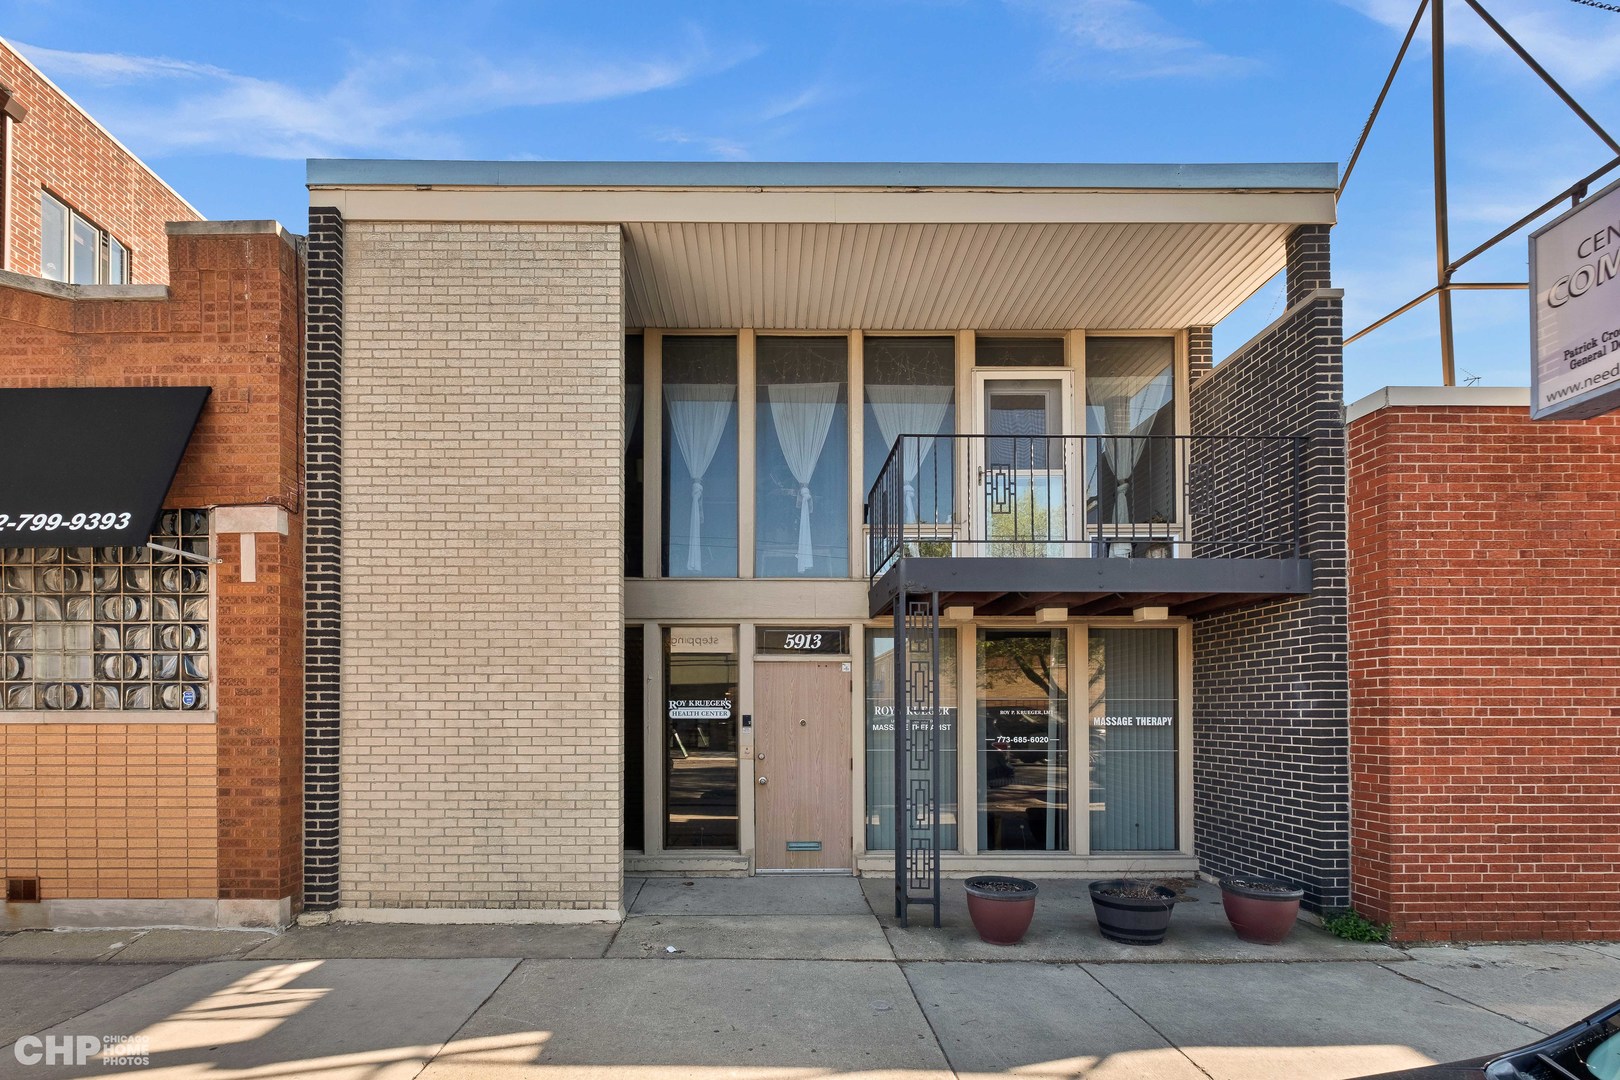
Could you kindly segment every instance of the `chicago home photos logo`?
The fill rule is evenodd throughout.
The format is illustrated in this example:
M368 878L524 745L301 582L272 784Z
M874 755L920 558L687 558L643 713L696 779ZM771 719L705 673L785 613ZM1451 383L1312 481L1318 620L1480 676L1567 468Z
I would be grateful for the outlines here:
M105 1067L145 1067L150 1065L149 1041L145 1036L29 1035L18 1038L14 1045L14 1057L20 1065L62 1065L85 1066L94 1060Z

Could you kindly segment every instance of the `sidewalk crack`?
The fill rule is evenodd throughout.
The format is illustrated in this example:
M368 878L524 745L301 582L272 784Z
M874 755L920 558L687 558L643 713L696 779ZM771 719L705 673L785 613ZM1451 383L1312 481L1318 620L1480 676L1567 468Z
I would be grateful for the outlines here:
M1168 1046L1173 1049L1201 1074L1214 1080L1213 1075L1183 1050L1176 1042L1172 1040L1150 1020L1135 1009L1116 992L1100 980L1087 964L1078 964L1077 966L1100 987L1157 1035Z
M1433 984L1377 962L1377 966L1407 981L1445 995L1474 1008L1490 1013L1526 1028L1533 1032L1543 1035L1550 1035L1554 1031L1543 1028L1524 1020L1465 997L1461 994Z

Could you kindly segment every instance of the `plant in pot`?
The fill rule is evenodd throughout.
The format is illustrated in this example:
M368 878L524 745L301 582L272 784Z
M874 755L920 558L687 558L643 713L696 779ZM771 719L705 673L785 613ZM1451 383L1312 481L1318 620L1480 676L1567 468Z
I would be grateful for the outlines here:
M1089 889L1100 931L1105 938L1125 944L1154 945L1163 942L1178 895L1176 891L1163 885L1131 879L1111 879L1090 882Z
M997 945L1015 945L1022 939L1033 917L1038 889L1035 883L1024 879L995 875L971 877L965 883L969 913L975 929L983 941Z
M1270 945L1282 942L1291 931L1296 922L1303 892L1289 883L1278 879L1247 875L1228 875L1221 880L1223 908L1237 936L1244 941Z

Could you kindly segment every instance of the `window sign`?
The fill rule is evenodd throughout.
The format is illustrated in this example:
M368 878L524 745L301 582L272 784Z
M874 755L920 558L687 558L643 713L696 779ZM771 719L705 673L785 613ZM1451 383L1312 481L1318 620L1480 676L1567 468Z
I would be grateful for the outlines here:
M848 629L840 627L795 627L791 628L761 628L757 631L756 652L779 654L846 654L848 650Z
M673 654L735 654L737 647L736 628L727 626L717 627L674 627L669 630L669 652Z
M665 632L665 679L666 691L663 743L665 816L664 845L667 849L695 848L737 849L739 836L738 739L734 704L738 693L738 658L734 650L735 628L669 628ZM733 649L718 649L714 639L728 635ZM675 649L677 638L697 643L698 648Z

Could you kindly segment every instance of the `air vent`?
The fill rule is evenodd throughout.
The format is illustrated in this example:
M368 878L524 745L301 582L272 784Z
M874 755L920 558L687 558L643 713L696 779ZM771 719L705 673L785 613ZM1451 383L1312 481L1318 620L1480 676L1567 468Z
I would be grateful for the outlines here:
M35 878L6 878L6 899L8 903L36 903L40 902L39 879Z

